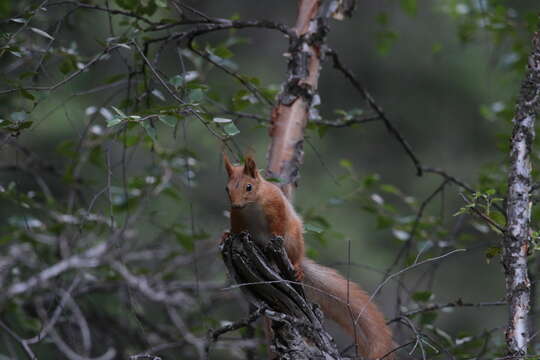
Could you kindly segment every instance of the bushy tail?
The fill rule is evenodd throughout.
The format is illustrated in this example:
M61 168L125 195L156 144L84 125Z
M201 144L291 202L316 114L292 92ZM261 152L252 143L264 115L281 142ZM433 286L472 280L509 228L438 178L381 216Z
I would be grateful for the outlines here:
M373 360L383 357L393 349L392 333L385 323L385 319L375 304L371 302L368 295L353 282L349 282L336 271L318 264L309 259L304 259L302 263L302 269L304 273L305 292L309 300L320 305L325 315L335 321L349 333L356 341L359 355L366 359ZM383 359L391 360L395 357L391 354Z

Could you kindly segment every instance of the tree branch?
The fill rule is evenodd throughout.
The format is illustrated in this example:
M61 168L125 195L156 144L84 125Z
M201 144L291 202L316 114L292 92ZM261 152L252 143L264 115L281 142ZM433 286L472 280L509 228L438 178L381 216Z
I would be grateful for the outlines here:
M398 140L416 168L418 176L421 176L423 172L422 166L419 159L413 151L410 145L400 132L399 132L395 126L389 119L383 110L375 101L371 94L362 85L352 72L343 65L337 53L333 50L328 50L326 53L332 57L334 67L342 73L362 95L372 109L384 123L388 131Z
M326 15L320 13L320 0L300 0L297 21L295 28L295 36L290 37L288 57L289 57L287 79L278 98L278 103L273 109L271 119L271 127L269 132L271 143L268 152L268 163L266 171L268 177L280 179L280 186L286 195L290 196L299 176L299 168L303 159L303 149L304 131L310 116L315 111L314 107L317 103L317 89L321 58L324 54L323 49L327 32Z

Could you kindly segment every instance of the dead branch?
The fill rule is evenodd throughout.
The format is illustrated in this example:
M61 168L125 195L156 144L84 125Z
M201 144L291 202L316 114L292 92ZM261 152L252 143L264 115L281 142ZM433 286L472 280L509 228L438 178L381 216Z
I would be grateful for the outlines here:
M332 339L322 326L322 314L316 305L309 303L306 299L301 285L294 280L294 271L282 246L282 238L273 238L266 249L262 249L252 240L250 235L245 232L234 236L230 235L224 239L221 249L224 262L231 277L240 285L245 296L259 311L272 320L272 328L274 335L272 342L272 349L280 359L342 359Z

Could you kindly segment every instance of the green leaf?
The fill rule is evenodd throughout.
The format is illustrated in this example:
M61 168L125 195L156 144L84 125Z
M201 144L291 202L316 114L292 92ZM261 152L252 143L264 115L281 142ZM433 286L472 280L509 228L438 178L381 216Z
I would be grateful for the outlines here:
M226 123L223 127L223 129L227 135L231 136L231 137L236 135L240 133L240 131L233 122L229 122L231 123Z
M380 187L381 190L385 192L398 195L400 192L395 186L388 184L382 184Z
M417 11L417 1L415 0L401 0L400 4L401 4L402 9L408 14L411 16L412 16L416 15Z
M426 312L421 314L420 321L423 325L431 324L435 321L437 317L437 313L432 311L433 312Z
M75 144L73 140L65 140L60 143L60 144L56 146L56 151L61 154L65 156L70 158L74 158L76 154L75 148Z
M323 125L322 124L317 126L317 132L320 138L321 138L327 133L328 127L329 126Z
M183 76L179 75L175 75L169 79L169 83L175 87L177 89L181 87L184 83L184 79Z
M380 176L377 174L371 174L364 177L363 182L365 187L370 187L372 186L380 180Z
M139 142L139 135L130 135L128 136L127 136L123 139L125 147L129 147L133 146Z
M384 229L389 228L394 225L394 223L393 219L387 216L379 215L376 218L377 228L380 229Z
M324 232L324 229L316 225L308 223L305 223L304 225L304 229L307 231L315 232L315 233L319 234Z
M26 90L22 89L20 89L21 95L26 98L32 101L36 100L35 99L35 98L31 93Z
M384 26L388 25L389 21L389 17L387 13L385 12L381 12L376 15L375 19L379 24Z
M350 161L346 159L341 159L339 163L342 167L348 170L351 170L353 166L351 162L352 161Z
M176 232L176 238L180 245L185 249L189 251L193 251L194 249L194 238L182 233L178 232Z
M114 116L113 118L109 119L106 120L107 126L107 127L111 127L115 126L119 124L123 121L123 118L119 116Z
M30 31L31 30L35 33L39 35L47 38L51 40L54 40L54 36L53 38L51 35L44 31L40 29L34 27L30 27Z
M12 112L10 116L12 121L15 123L21 123L27 120L27 113L25 112Z
M251 104L248 91L244 89L241 89L236 92L232 99L233 107L234 112L235 111L240 111L244 109Z
M17 130L20 130L25 129L30 127L33 123L32 121L26 121L18 125Z
M175 127L177 123L178 119L174 116L170 115L162 115L158 116L158 119L166 125L170 127Z
M218 56L211 51L212 50L207 49L208 56L210 60L216 63L221 66L228 68L232 70L236 70L238 69L238 65L234 62L230 60L222 58L223 57Z
M120 110L114 106L112 106L112 109L120 116L125 118L126 117L128 116Z
M71 57L68 57L60 64L59 69L64 75L68 74L76 70L77 68L76 66L76 62L74 58L70 56Z
M233 52L226 47L224 46L220 46L214 49L213 50L214 54L220 57L221 58L226 59L230 58L234 55Z
M202 89L197 88L197 89L192 90L189 94L189 99L193 102L200 102L204 97L204 93Z
M215 123L221 124L224 124L232 122L232 120L227 118L223 118L217 117L213 118L213 120Z
M432 296L432 293L429 291L418 291L420 292L416 292L412 295L412 299L415 301L420 302L426 302L430 300Z
M398 35L396 32L388 30L384 30L376 34L376 43L377 49L381 55L387 55L391 49L398 37Z
M116 82L126 77L126 75L124 74L115 74L117 75L113 75L106 78L105 81L106 84L111 84Z
M157 134L156 130L153 126L150 121L143 121L141 122L140 123L142 127L143 127L150 138L155 142L157 142Z
M495 257L500 255L502 251L500 247L497 246L487 247L485 254L487 264L488 263L490 263L491 259Z

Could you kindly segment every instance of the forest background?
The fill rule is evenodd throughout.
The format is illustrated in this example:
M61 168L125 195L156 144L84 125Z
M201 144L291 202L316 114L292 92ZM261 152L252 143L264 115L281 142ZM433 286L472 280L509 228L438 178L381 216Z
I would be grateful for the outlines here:
M247 305L238 289L231 288L216 245L228 224L222 151L225 147L237 162L243 154L252 153L263 168L269 143L268 121L282 83L286 80L288 40L279 26L250 26L197 33L192 42L177 34L201 28L220 18L241 22L255 19L294 26L297 10L295 1L113 1L2 1L0 7L2 19L0 145L0 358L78 359L139 357L236 359L263 352L264 343L249 330L233 332L213 343L206 332L247 316ZM309 256L338 269L370 292L389 274L414 266L387 283L375 298L389 320L405 315L413 325L393 324L397 340L413 358L495 358L505 356L504 331L507 320L504 274L500 262L504 200L507 184L509 144L515 107L540 9L535 1L458 0L357 2L353 17L342 20L330 19L326 43L371 95L379 109L384 109L385 121L326 55L318 85L320 99L305 133L304 158L293 203L305 220ZM532 287L530 354L539 354L537 301L534 290L540 264L534 232L529 260ZM345 348L350 340L332 328L340 348ZM538 229L536 210L533 206L532 229ZM539 151L532 148L533 168Z

